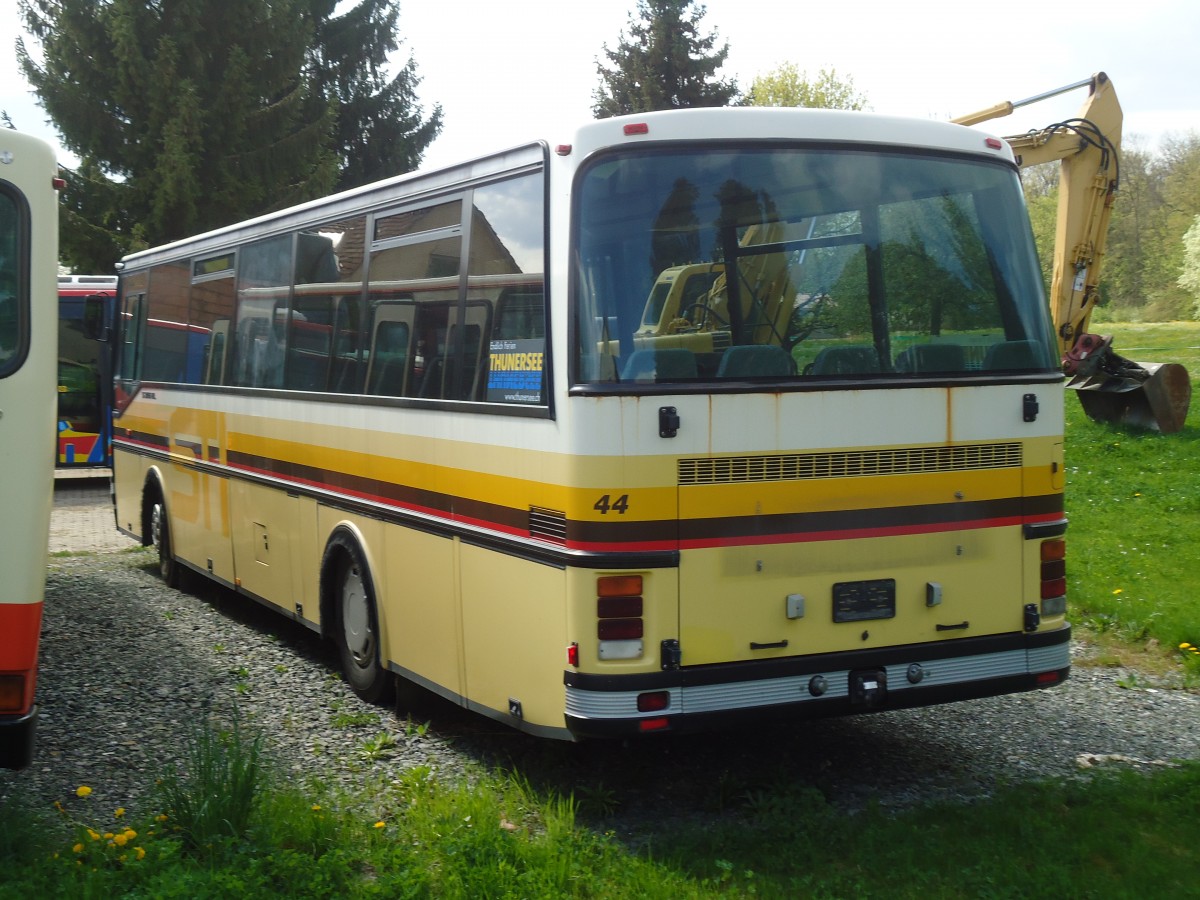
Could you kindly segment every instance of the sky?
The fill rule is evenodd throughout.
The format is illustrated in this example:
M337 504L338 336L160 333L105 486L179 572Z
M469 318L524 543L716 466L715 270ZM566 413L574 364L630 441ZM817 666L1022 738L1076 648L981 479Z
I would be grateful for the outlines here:
M723 75L747 90L753 79L789 61L813 78L824 68L850 80L874 112L947 120L1006 100L1018 101L1107 71L1124 109L1124 140L1153 153L1164 137L1200 129L1200 4L1194 0L1095 0L1082 4L983 3L978 0L823 0L708 0L700 31L730 45ZM439 103L444 114L444 130L426 152L423 167L437 167L542 138L554 144L568 142L573 129L591 119L592 96L599 83L595 60L620 41L637 0L518 0L401 0L399 63L412 57L422 81L418 94L427 115ZM18 128L57 141L17 67L12 45L22 31L14 0L0 1L0 104ZM981 126L1000 135L1015 134L1074 116L1087 97L1081 88Z

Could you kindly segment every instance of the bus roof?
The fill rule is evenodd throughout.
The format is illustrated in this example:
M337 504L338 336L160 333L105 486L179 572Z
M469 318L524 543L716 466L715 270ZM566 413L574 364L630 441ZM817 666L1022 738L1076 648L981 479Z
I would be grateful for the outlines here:
M1014 162L1008 143L981 131L952 123L851 111L792 108L725 108L673 110L595 120L570 133L572 144L542 140L442 168L403 174L124 257L118 268L149 266L170 259L216 251L247 240L255 240L352 213L413 203L475 180L516 172L543 163L553 146L556 153L573 157L577 162L602 149L635 143L731 140L797 141L949 151ZM389 189L399 184L411 184L410 192L400 199Z

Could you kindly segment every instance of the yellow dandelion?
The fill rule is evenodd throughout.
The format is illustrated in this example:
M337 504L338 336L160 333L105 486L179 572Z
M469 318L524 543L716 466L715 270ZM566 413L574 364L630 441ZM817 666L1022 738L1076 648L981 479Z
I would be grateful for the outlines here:
M74 853L78 854L83 852L84 846L82 843L76 843L72 848Z
M311 807L312 811L316 812L321 810L321 806L319 804L315 804Z
M76 795L81 798L84 798L88 796L92 793L92 789L89 786L83 785L78 787L76 791Z
M386 827L386 823L383 821L378 821L372 826L376 829L382 829Z
M1179 649L1186 650L1190 649L1192 645L1188 642L1183 642L1179 644Z
M101 835L94 830L89 828L87 831L92 841L100 840Z
M107 840L113 839L114 835L111 831L103 833L103 838Z
M123 817L126 811L124 807L118 807L114 812L114 817L119 818Z
M135 847L134 849L137 859L140 860L144 859L145 855L145 850L140 847Z
M166 822L169 817L165 814L160 814L155 817L155 821L161 823Z
M114 836L112 840L117 846L122 847L128 842L128 837L123 833L119 833Z
M137 836L137 832L131 828L127 828L124 832L124 836L129 840L134 840Z
M1122 593L1123 593L1123 589L1119 588L1112 590L1113 595L1118 595Z

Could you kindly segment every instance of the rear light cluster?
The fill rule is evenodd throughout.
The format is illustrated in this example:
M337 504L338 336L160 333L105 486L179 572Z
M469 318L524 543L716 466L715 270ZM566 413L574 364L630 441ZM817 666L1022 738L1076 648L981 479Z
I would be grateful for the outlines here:
M643 619L643 580L641 575L615 575L597 577L597 636L599 643L598 656L603 660L638 658L643 655L644 624Z
M1041 542L1040 548L1040 584L1041 612L1043 616L1063 615L1066 610L1066 584L1065 541L1060 539Z
M603 660L639 659L644 655L644 617L643 580L642 575L604 575L596 579L596 615L598 647L598 659ZM636 698L637 713L652 714L639 719L637 725L639 731L644 733L670 730L671 693L668 689L640 692ZM579 645L573 642L567 649L568 663L576 668L579 664Z

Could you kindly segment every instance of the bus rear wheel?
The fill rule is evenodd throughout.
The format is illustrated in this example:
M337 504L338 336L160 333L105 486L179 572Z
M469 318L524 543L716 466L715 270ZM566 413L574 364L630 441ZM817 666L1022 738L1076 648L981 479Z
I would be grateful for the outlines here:
M152 544L157 551L160 578L170 587L178 587L180 582L180 564L174 559L167 511L160 491L156 489L150 511L150 529Z
M379 635L373 584L363 556L356 543L347 537L340 535L334 539L327 555L328 564L332 566L331 585L335 607L335 638L345 679L359 697L371 703L387 702L391 695L393 677L380 663Z

